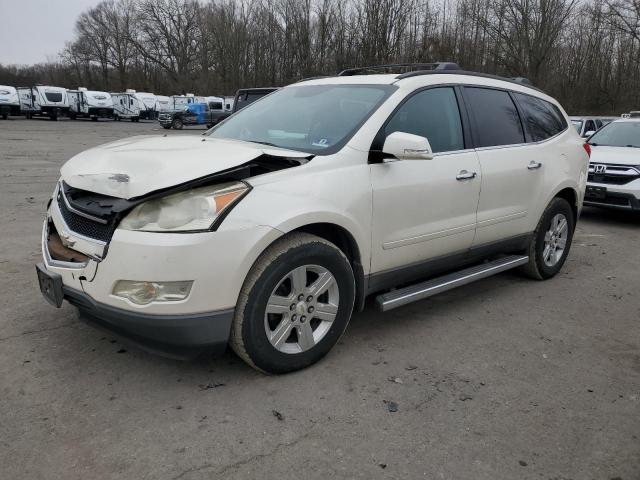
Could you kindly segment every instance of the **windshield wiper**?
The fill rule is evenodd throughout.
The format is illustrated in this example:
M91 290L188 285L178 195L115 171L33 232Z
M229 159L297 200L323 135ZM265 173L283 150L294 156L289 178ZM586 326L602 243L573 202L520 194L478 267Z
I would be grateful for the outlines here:
M243 140L252 143L262 144L263 145L281 148L277 145L269 142L254 140Z

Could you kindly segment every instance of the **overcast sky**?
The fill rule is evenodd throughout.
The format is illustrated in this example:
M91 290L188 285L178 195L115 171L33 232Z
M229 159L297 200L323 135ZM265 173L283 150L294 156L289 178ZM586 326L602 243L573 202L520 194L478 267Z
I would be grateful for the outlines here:
M66 42L73 39L75 22L79 14L88 8L97 4L101 0L0 0L0 19L2 19L0 29L0 64L31 64L47 61L47 59L57 59L57 55L64 47Z

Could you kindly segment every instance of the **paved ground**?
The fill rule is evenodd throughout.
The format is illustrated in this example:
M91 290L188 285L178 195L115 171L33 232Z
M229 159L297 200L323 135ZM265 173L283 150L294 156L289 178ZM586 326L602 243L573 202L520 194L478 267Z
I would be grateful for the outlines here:
M62 162L83 149L123 136L164 132L151 123L0 121L0 429L0 479L139 479L288 478L569 479L640 479L640 219L588 209L581 219L571 254L562 274L548 282L533 282L512 274L506 274L382 315L370 306L355 317L342 341L322 363L299 373L277 377L259 375L229 353L217 360L184 363L163 359L132 349L83 324L69 305L57 310L45 303L38 291L33 264L39 259L41 219ZM398 403L397 413L389 413L390 401ZM168 134L198 134L195 130Z

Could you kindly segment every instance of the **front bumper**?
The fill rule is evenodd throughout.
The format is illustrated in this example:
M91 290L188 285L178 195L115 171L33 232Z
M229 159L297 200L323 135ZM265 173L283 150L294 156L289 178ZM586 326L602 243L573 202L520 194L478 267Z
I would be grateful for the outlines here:
M585 205L608 208L632 211L640 211L640 180L636 180L624 185L618 185L603 183L587 182L587 194L585 195L584 202ZM589 196L589 187L602 189L606 189L606 194L597 196Z
M37 268L39 280L43 274L49 276L55 284L46 287L60 292L51 296L60 297L51 302L59 305L64 300L78 308L81 318L88 323L111 333L148 351L180 359L193 358L204 352L217 355L225 350L234 313L234 308L218 311L194 314L159 315L136 312L114 307L97 302L85 293L63 285L59 274L50 271L42 264L37 264ZM49 295L44 292L42 280L40 284L46 299Z

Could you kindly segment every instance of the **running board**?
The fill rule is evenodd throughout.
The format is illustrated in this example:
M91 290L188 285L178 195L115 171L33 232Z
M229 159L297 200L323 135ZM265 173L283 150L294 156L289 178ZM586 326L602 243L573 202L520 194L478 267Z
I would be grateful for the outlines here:
M529 256L511 255L488 262L410 286L383 294L376 297L377 306L382 311L387 311L437 294L502 272L528 263Z

